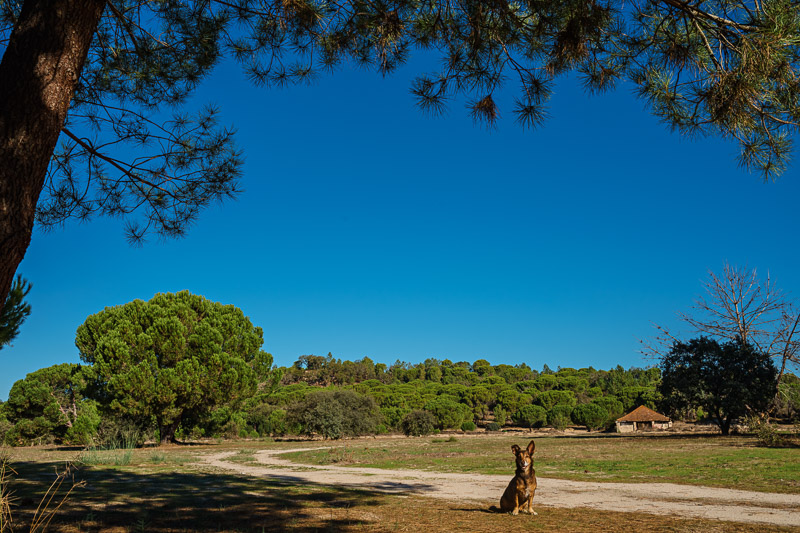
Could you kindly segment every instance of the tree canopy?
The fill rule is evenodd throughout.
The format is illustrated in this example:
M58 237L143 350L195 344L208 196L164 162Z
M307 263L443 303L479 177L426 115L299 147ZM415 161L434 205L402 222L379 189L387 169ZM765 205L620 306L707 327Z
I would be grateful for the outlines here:
M661 359L662 380L660 390L664 397L664 405L672 411L700 407L713 416L723 435L727 435L734 420L749 413L760 413L766 410L774 397L777 371L769 355L759 351L751 345L738 340L721 344L711 338L701 337L687 342L675 342L671 351Z
M9 421L15 424L6 437L9 442L26 444L38 442L48 442L52 439L86 445L95 432L100 421L93 402L84 400L83 393L86 383L85 375L79 365L65 363L40 369L15 382L9 393L9 399L3 406Z
M5 346L10 344L18 335L20 326L30 314L31 310L31 305L24 300L27 296L31 289L31 284L18 275L6 299L0 310L0 351Z
M88 318L77 330L76 343L82 360L91 366L95 381L87 395L94 397L110 414L144 423L156 422L162 442L172 440L181 422L189 422L222 405L238 405L256 392L259 376L265 376L272 364L272 356L259 350L263 342L262 329L254 326L238 307L213 302L201 296L185 292L169 293L158 294L147 302L136 300L124 305L108 308Z
M770 179L784 172L800 116L797 36L800 32L800 14L793 0L711 0L692 3L679 0L636 0L622 4L611 0L443 1L398 0L389 2L290 0L272 1L238 0L146 1L0 0L0 46L4 47L0 73L0 212L0 299L4 299L29 243L34 219L44 226L101 215L126 216L128 236L135 242L151 231L168 236L181 235L205 205L238 194L242 160L231 130L218 125L213 107L193 114L182 111L194 90L224 56L237 59L255 84L278 86L307 81L347 60L388 74L415 52L426 50L442 59L440 71L419 74L411 88L421 109L439 115L450 102L464 99L474 120L492 125L500 116L496 95L515 86L513 113L523 128L539 126L547 117L547 101L558 78L575 73L589 92L609 90L622 80L632 83L651 111L673 129L685 135L718 135L740 143L740 163ZM132 145L136 155L125 157Z

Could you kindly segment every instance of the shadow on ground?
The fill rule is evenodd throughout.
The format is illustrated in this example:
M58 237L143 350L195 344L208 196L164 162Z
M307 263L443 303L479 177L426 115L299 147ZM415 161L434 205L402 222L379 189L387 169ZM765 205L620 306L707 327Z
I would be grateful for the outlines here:
M62 509L57 512L49 531L74 532L116 531L121 532L145 531L159 533L191 531L240 532L289 531L297 532L328 531L383 530L370 508L381 504L386 497L385 492L401 493L411 488L402 483L390 484L381 483L361 489L319 485L289 476L274 478L257 478L217 472L177 471L169 465L161 471L149 464L138 471L136 466L121 468L100 467L82 468L75 472L74 481L83 481L84 485L76 488ZM55 464L19 462L13 465L18 474L10 485L15 500L14 517L15 530L27 530L35 510L54 477ZM414 493L424 493L427 488L414 485ZM62 492L72 484L69 480L62 486Z

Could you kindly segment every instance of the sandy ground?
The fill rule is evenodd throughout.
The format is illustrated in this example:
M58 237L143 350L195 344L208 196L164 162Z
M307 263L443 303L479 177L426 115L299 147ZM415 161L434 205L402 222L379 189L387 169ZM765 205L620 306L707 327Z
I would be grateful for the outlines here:
M610 483L582 482L538 477L538 486L533 506L586 507L610 511L661 514L739 522L762 523L800 527L800 495L779 494L662 483ZM513 476L443 473L413 470L392 470L336 466L318 466L300 465L280 458L278 455L300 450L262 450L255 453L256 464L239 464L225 460L237 452L224 452L203 456L205 464L244 475L272 477L292 481L348 486L391 493L411 494L455 501L473 500L477 505L498 505L500 496Z

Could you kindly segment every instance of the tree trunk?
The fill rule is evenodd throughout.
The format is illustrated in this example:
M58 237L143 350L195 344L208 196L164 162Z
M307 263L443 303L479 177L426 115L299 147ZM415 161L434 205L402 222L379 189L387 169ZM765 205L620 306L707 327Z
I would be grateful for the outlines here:
M160 444L172 443L176 443L175 434L181 422L180 418L179 418L168 424L164 424L160 425Z
M47 168L65 120L72 97L105 4L104 0L25 0L0 65L0 192L0 302L5 302L17 268L29 246L37 202L45 181Z

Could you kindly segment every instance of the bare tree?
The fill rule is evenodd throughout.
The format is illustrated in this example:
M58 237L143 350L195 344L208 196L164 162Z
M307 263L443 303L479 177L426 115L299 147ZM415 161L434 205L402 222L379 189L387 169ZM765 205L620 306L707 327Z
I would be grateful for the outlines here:
M713 338L730 341L738 339L777 359L779 368L778 384L788 365L800 365L800 311L775 285L768 274L766 280L762 282L755 269L734 266L726 263L720 276L709 270L709 277L703 284L705 294L697 298L690 313L678 313L679 318L691 327L693 332ZM659 333L654 339L642 341L644 354L661 359L678 339L665 327L655 324Z

